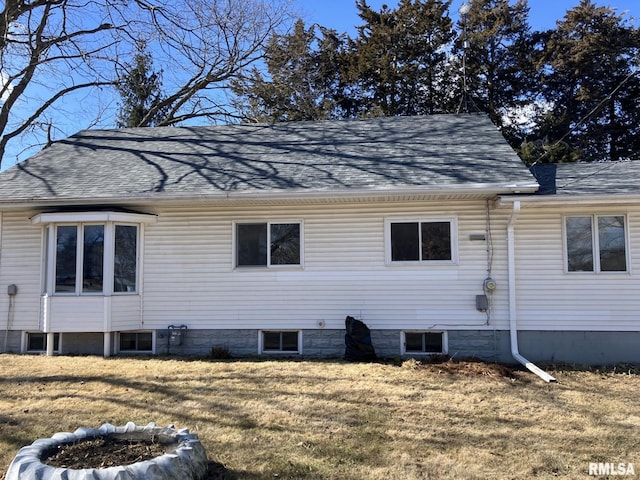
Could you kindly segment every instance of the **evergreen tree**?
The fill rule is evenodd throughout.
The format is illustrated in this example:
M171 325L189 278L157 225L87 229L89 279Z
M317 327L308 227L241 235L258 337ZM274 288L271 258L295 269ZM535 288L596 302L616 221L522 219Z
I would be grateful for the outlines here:
M157 108L163 100L161 89L162 89L161 74L153 71L153 62L152 55L147 51L145 42L139 41L132 63L126 66L124 72L120 74L116 88L121 97L121 104L117 119L117 128L136 127L153 127L163 121L166 114L166 108Z
M380 11L373 10L365 0L357 0L356 6L364 24L358 27L358 36L351 44L349 77L359 92L365 105L363 114L383 116L429 114L449 111L453 109L449 71L446 67L448 58L447 51L454 37L453 24L448 15L451 0L400 0L397 9L391 9L385 4Z
M263 71L254 67L250 74L233 83L233 91L238 97L237 105L243 117L251 121L264 122L315 120L338 118L348 115L349 105L342 91L344 87L340 72L343 61L345 39L334 31L319 26L320 36L316 35L316 28L312 26L306 30L303 20L298 20L291 34L277 34L271 37L266 48L265 58L268 75L263 75Z
M538 137L551 141L564 140L586 160L617 160L623 158L637 157L640 150L640 80L637 74L640 49L640 32L609 7L597 7L591 0L582 0L579 5L568 11L563 20L557 23L557 29L546 32L540 65L541 77L540 85L546 102L551 106L551 111L539 120Z
M502 132L512 145L520 144L521 133L515 128L508 127L504 120L505 115L532 101L533 78L532 47L528 17L529 11L527 0L517 0L512 6L508 0L470 0L467 4L468 12L462 15L457 27L461 32L455 50L461 55L464 47L466 70L466 82L468 86L469 97L468 102L476 109L488 114L494 123L501 128Z

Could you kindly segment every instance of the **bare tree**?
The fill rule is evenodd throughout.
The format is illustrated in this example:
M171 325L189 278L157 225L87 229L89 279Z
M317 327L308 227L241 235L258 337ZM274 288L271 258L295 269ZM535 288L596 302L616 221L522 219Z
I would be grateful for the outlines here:
M114 125L115 86L135 53L137 41L143 40L153 52L155 66L163 72L163 99L149 115L166 112L158 125L172 125L195 119L212 122L230 116L226 92L230 81L251 64L260 59L267 36L289 25L289 0L183 0L179 1L69 0L6 0L0 14L0 164L22 159L20 148L49 145L56 137L65 136L77 129L99 125Z

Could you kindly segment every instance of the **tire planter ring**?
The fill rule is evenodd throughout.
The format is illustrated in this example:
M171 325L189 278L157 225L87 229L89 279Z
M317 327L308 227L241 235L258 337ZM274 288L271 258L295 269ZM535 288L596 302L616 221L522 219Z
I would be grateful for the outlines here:
M109 424L104 424L97 429L79 428L74 433L62 432L54 434L51 438L38 440L20 450L9 466L5 480L148 480L201 480L206 477L208 465L207 455L196 434L190 434L187 429L176 430L173 426L157 427L153 422L143 427L130 422L120 428ZM126 465L105 468L75 469L56 467L42 463L61 445L78 443L99 437L116 436L121 439L136 441L153 439L159 443L170 446L170 452L152 459Z

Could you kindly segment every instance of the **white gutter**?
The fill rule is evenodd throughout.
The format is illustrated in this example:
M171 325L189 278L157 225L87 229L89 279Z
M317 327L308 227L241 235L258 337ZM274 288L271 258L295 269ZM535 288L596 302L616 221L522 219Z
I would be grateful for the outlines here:
M513 357L530 371L538 376L547 382L552 382L557 380L555 378L528 360L519 353L518 344L518 339L516 297L515 258L515 237L514 230L516 222L520 212L520 201L515 200L513 204L513 209L507 225L508 268L509 314L510 334L511 352Z

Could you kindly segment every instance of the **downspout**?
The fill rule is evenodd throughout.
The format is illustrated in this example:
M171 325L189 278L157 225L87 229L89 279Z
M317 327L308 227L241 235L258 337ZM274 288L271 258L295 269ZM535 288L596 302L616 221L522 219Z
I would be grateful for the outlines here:
M538 376L547 382L552 382L557 380L555 378L528 360L519 353L518 344L517 312L516 303L515 253L515 235L514 231L516 222L520 212L520 201L514 201L513 208L507 227L508 268L509 315L510 335L511 352L514 359L524 366L530 371Z

